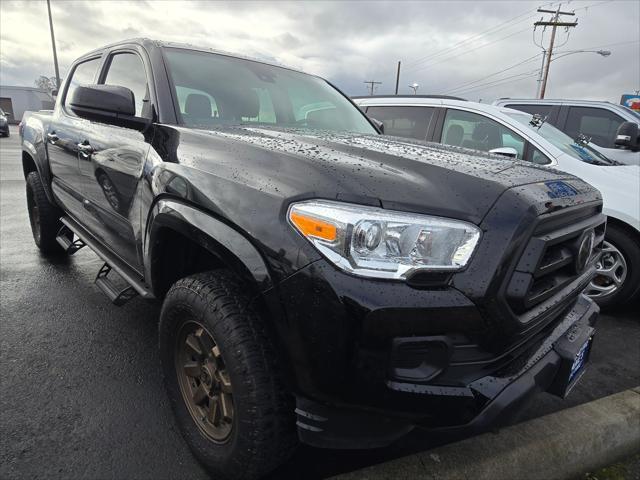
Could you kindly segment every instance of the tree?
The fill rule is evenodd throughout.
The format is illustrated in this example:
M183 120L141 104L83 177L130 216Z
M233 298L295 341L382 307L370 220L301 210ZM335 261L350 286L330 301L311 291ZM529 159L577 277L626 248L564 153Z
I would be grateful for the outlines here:
M56 77L48 77L41 74L34 82L37 87L50 93L57 89L56 82Z

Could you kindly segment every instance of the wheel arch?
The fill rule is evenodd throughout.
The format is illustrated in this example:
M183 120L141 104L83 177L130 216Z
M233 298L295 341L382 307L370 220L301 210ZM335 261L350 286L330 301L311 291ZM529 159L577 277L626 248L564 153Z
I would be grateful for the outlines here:
M25 181L30 172L37 172L42 182L47 199L52 203L56 204L49 182L50 180L48 165L44 164L37 151L34 146L25 140L24 139L21 156L23 174Z
M162 297L174 281L185 276L204 271L219 268L227 269L240 278L258 294L272 286L272 280L265 261L254 245L242 234L222 221L191 205L171 199L164 199L157 201L148 219L144 243L145 267L145 275L157 297ZM177 261L180 255L184 264Z

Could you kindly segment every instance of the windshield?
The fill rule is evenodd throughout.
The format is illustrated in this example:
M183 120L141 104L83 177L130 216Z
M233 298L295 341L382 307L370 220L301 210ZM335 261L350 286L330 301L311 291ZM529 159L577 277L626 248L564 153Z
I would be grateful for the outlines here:
M188 126L211 127L222 125L251 125L304 128L373 134L377 133L361 111L331 85L318 77L263 63L213 53L175 48L164 48L177 103L184 124Z
M533 117L532 115L524 113L507 113L510 117L539 134L546 140L564 152L579 160L589 163L599 165L616 165L619 163L609 159L589 145L578 143L570 137L555 127L547 123L543 123L539 126L535 126L530 123Z

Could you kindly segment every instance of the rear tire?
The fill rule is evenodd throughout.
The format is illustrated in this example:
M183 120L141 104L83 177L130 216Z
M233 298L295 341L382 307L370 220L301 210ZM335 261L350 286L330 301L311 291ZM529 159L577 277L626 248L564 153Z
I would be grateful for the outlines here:
M60 219L62 215L62 211L55 205L50 202L47 197L39 175L36 171L28 173L26 181L26 190L28 211L32 231L35 243L43 254L48 255L59 255L64 253L63 249L56 240L56 236L62 225Z
M237 280L227 271L196 274L178 281L169 290L163 304L159 328L159 346L167 392L183 436L198 459L216 479L254 479L265 475L287 460L297 445L293 397L287 390L282 379L276 352L264 322L250 304L250 298Z
M604 309L612 309L623 306L639 298L640 292L640 242L637 236L632 232L615 224L608 224L606 229L605 242L605 252L599 264L601 274L597 275L587 288L586 293L591 297Z

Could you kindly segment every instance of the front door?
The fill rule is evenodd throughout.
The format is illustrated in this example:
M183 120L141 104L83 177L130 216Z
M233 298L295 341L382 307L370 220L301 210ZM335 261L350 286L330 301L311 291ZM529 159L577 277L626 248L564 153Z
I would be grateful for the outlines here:
M89 128L83 131L80 141L79 164L84 201L93 218L88 227L93 235L109 247L134 269L142 271L140 232L135 230L134 226L140 226L140 210L138 190L145 160L150 147L149 139L145 138L145 134L137 130L92 122ZM99 83L123 86L130 89L134 94L136 105L136 116L151 118L147 78L143 60L136 51L113 51L107 61Z
M53 180L53 187L55 195L69 213L82 221L86 213L82 206L81 181L78 166L78 145L83 130L89 125L89 121L76 117L68 107L73 94L78 85L95 83L101 59L97 57L79 63L74 67L59 108L57 108L48 129L45 133L45 143Z

